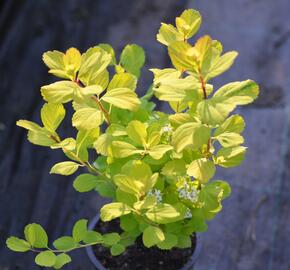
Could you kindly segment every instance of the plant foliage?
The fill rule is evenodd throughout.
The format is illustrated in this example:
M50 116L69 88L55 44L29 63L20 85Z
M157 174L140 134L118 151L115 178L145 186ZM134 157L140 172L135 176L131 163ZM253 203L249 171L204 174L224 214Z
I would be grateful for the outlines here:
M41 110L41 124L20 119L16 124L28 131L28 140L34 144L62 150L66 158L62 161L52 166L50 173L70 175L80 172L72 183L77 192L96 191L102 196L111 198L112 202L104 205L100 212L101 220L107 222L119 217L122 233L101 234L87 229L87 220L79 220L74 226L71 236L60 237L53 242L54 249L49 247L50 242L44 229L39 224L30 224L25 227L23 240L12 236L7 241L7 247L16 252L38 251L35 260L37 265L59 269L72 260L67 252L90 245L100 244L110 248L112 255L118 255L125 251L127 246L134 244L137 237L142 237L144 245L149 248L155 246L161 249L184 248L191 246L190 238L193 233L207 231L207 221L211 220L222 208L222 201L230 195L231 189L227 182L215 179L216 167L227 168L237 166L243 161L247 148L243 146L244 140L241 134L246 126L242 116L233 113L236 107L246 105L254 101L258 97L259 89L256 83L250 80L231 82L216 90L210 80L223 73L231 67L238 54L234 51L223 53L222 43L205 35L192 44L189 40L200 29L201 17L198 11L188 9L176 18L176 25L162 24L156 39L167 47L173 67L162 69L151 69L154 77L153 83L146 95L140 98L136 94L136 85L146 58L143 49L135 44L127 45L122 52L118 63L112 47L108 44L100 44L81 54L77 49L71 48L64 53L57 51L47 51L42 57L50 73L61 79L40 89L45 103ZM77 132L76 137L61 137L57 131L66 114L66 103L71 103L75 113L70 117ZM150 99L153 94L160 100L168 103L173 111L169 113L156 111ZM96 156L90 157L87 149L94 149Z

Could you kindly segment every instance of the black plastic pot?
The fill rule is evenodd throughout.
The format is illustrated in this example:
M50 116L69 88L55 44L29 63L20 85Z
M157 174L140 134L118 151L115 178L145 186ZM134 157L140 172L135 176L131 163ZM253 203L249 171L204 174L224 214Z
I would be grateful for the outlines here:
M187 263L180 269L178 270L192 270L196 262L201 250L201 240L199 236L200 235L197 235L195 251L194 252ZM107 270L100 262L96 256L95 255L91 246L90 246L86 248L86 251L88 255L90 260L97 270ZM100 218L99 213L91 222L89 225L89 229L92 230L95 228L97 223L99 222Z

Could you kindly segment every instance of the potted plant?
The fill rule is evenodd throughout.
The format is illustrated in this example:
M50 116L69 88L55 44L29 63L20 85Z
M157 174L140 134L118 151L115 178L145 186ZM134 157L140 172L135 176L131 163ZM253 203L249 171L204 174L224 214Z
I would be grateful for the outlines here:
M47 234L39 224L28 224L24 230L25 239L14 237L7 238L7 247L16 252L36 252L35 261L37 265L59 269L71 261L70 251L89 246L89 253L98 269L189 269L194 262L191 255L196 253L197 240L196 233L207 231L207 224L222 208L222 200L230 195L231 189L227 181L213 180L217 167L229 168L239 165L244 158L246 150L241 134L246 126L243 118L237 114L231 114L238 105L247 105L257 98L259 91L257 84L250 80L229 83L216 90L209 81L230 68L238 54L233 51L222 54L222 44L208 36L201 37L192 45L189 41L200 27L201 17L198 11L188 9L176 18L176 25L162 24L156 39L167 47L173 68L151 69L155 80L145 96L138 98L135 90L145 58L143 49L135 44L125 46L117 63L113 48L107 44L99 44L82 54L73 47L65 52L51 51L44 53L43 60L48 67L50 73L62 79L40 88L45 103L41 110L42 126L26 120L18 120L17 125L28 130L28 140L34 144L62 150L68 160L55 164L49 173L69 175L82 171L73 182L73 187L79 192L97 191L101 196L110 198L111 202L104 205L89 228L85 219L77 221L73 227L72 235L60 237L53 242L54 248L50 248ZM56 131L64 118L66 104L71 102L75 112L72 116L72 124L77 132L76 137L61 137ZM154 110L154 103L150 100L153 95L170 106L171 114ZM90 157L87 149L95 149L96 157Z

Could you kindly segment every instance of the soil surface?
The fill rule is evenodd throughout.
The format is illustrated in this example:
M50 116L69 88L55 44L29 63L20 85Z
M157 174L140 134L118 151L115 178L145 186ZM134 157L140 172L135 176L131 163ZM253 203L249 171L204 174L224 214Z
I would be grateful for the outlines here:
M143 245L141 237L137 238L135 245L128 247L124 253L117 257L111 256L109 249L102 246L94 246L94 252L99 260L106 269L111 270L177 270L182 268L188 261L193 253L195 249L196 243L196 237L194 234L192 237L192 248L180 249L175 248L169 251L160 250L160 249L156 247L148 249ZM118 221L114 220L114 221L107 223L99 222L95 229L99 232L103 233L116 232L120 232Z

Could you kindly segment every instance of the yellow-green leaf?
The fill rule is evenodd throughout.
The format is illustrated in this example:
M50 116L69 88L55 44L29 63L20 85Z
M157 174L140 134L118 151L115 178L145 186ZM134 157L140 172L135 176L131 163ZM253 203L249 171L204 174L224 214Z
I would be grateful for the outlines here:
M231 132L238 133L242 133L245 127L245 122L243 118L239 115L233 115L230 117L217 128L214 133L214 136L217 136L225 132Z
M236 105L232 103L229 102L222 97L215 97L215 96L211 98L200 102L197 107L197 112L200 117L202 122L209 125L215 126L222 123L231 111L235 109Z
M16 237L10 237L6 240L6 244L9 249L16 252L25 252L31 249L30 244L26 241L22 239L20 239Z
M32 247L39 248L46 248L48 244L48 237L45 231L42 227L42 226L38 224L32 223L33 224L28 224L25 228L24 232L26 240L29 242Z
M177 41L172 43L171 43L168 48L168 52L171 60L174 67L180 71L190 71L195 69L196 67L195 55L191 53L193 48L188 43L181 41Z
M127 157L135 154L142 153L142 150L138 150L135 146L129 143L122 141L113 141L112 144L112 152L114 157L121 158Z
M163 232L159 227L153 226L149 226L144 230L142 238L144 245L148 248L149 248L163 241L164 241L165 237Z
M33 122L26 120L18 120L16 123L17 126L21 127L34 132L39 132L43 131L43 128L41 127L37 124Z
M181 15L181 16L176 18L176 25L179 32L182 33L184 38L188 39L190 38L199 30L201 22L201 17L199 12L195 10L191 9L186 9Z
M55 50L53 51L48 51L43 54L42 58L47 67L49 67L50 71L49 72L59 77L69 79L70 77L65 70L64 55L65 54L59 51Z
M78 129L90 130L98 127L103 123L104 117L103 119L103 114L99 109L91 107L83 107L75 112L72 119L72 125Z
M214 95L215 98L222 98L228 102L228 103L236 105L246 105L252 102L258 97L259 91L259 87L254 81L250 80L245 80L245 81L229 83L230 84L225 85L216 91Z
M146 146L147 137L147 133L146 126L141 122L137 120L132 120L128 125L126 129L128 135L131 140L140 145Z
M174 222L183 219L183 215L182 214L178 209L173 206L169 204L157 204L157 205L150 209L146 212L146 217L152 221L160 224L164 224Z
M182 34L178 32L178 31L173 25L169 24L161 23L161 26L157 35L157 40L161 43L167 46L176 41L182 41L184 38Z
M236 147L225 148L221 148L217 153L214 159L215 164L219 165L219 166L227 168L237 166L244 160L244 158L247 147L240 146L236 146Z
M62 104L52 103L48 103L44 104L41 110L41 119L43 124L46 129L53 133L58 127L64 118L65 116L65 110L63 105Z
M56 256L52 251L48 250L44 251L43 251L36 256L35 259L35 263L40 266L48 267L52 267L56 262Z
M133 111L137 109L141 103L137 96L135 92L128 88L115 88L117 89L112 89L105 94L105 95L100 99L116 107Z
M41 93L43 97L47 102L56 103L66 103L72 100L74 95L79 88L79 87L76 83L69 81L57 81L59 82L52 83L52 84L41 87Z
M166 145L162 144L161 145L157 145L153 147L148 150L148 154L154 159L158 160L162 158L165 154L167 152L173 149L174 148L170 145Z
M233 65L234 61L238 55L238 53L234 51L226 53L220 57L219 56L215 62L211 65L208 71L206 77L205 75L205 80L208 80L213 78L223 73L227 70Z
M70 161L64 161L66 162L61 162L56 164L51 168L50 173L65 175L69 175L73 174L77 170L80 165L78 163Z
M145 62L145 53L142 47L139 46L135 44L130 44L132 45L127 45L123 50L121 54L120 60L120 64L124 67L126 71L138 77L140 76L140 70L143 66Z
M52 146L55 142L50 136L47 132L43 131L44 132L38 132L28 131L28 133L27 137L30 142L36 145L45 146Z
M111 61L111 54L108 53L104 50L97 46L89 49L82 55L81 64L78 75L78 78L87 86L92 84L96 84L96 79L98 75L102 73L110 63Z
M110 203L103 206L100 211L100 216L102 221L106 222L121 216L129 214L132 210L130 207L123 203L117 202L113 203Z
M188 165L187 170L187 174L199 180L200 182L205 183L213 177L215 173L216 169L214 164L212 161L205 158L201 158L201 159L194 160L192 163Z
M134 91L136 88L137 82L137 78L133 75L129 73L121 73L119 74L115 74L108 86L108 88L107 90L109 91L113 89L120 88L128 88Z
M231 147L239 145L243 143L244 143L244 139L240 134L232 132L226 132L221 134L216 137L215 137L223 147Z
M119 175L115 175L114 180L115 184L123 191L127 193L132 194L139 197L139 196L144 195L145 192L144 185L142 182L132 178L126 175L118 174Z

